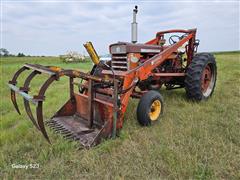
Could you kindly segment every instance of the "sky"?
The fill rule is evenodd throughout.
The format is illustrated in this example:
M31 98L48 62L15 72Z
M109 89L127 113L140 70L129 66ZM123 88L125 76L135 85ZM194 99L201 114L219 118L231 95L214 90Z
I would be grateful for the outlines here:
M136 4L139 10L137 15L138 29L138 42L143 43L155 37L156 32L169 29L186 29L197 28L197 38L200 39L199 51L223 51L240 50L239 40L239 1L183 1L179 0L171 1L90 1L47 1L33 0L26 1L2 0L1 5L1 47L8 49L13 55L21 52L28 55L57 55L64 54L68 51L74 51L87 54L84 50L83 43L88 41L92 41L98 54L106 54L109 50L108 48L111 43L115 43L119 41L131 42L131 32L132 10Z

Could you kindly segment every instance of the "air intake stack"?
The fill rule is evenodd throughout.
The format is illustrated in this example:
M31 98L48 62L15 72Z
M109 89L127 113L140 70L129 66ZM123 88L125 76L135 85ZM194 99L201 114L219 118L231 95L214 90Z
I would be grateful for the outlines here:
M133 22L131 24L131 28L132 38L131 36L132 40L132 43L136 43L137 41L137 28L136 15L138 11L138 6L135 6L135 9L133 9Z

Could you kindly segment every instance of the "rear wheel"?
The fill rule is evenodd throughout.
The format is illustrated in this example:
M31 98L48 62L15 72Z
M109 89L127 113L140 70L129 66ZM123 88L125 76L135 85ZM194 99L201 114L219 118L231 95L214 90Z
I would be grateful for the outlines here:
M210 97L214 91L215 85L216 84L217 68L215 59L213 55L209 53L200 53L195 56L192 61L187 70L185 80L185 88L188 98L199 101L206 99Z
M140 100L137 109L137 119L140 124L144 126L148 126L152 124L153 123L157 122L157 121L162 113L163 113L163 99L159 92L152 90L144 94Z

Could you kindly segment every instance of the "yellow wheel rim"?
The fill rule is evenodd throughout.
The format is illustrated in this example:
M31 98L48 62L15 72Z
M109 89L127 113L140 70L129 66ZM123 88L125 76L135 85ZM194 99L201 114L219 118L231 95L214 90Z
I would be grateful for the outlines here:
M150 108L149 116L152 121L153 121L157 120L161 112L161 102L159 100L155 100L152 104Z

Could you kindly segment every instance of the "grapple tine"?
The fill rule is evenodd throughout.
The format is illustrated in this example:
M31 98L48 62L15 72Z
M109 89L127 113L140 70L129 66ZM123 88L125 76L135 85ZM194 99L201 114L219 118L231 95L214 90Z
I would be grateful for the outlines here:
M65 130L61 129L57 129L54 131L64 134L64 132L68 132Z
M65 130L65 128L63 127L56 127L57 130Z
M62 130L62 133L66 134L67 133L71 132L70 131L66 129L67 130Z
M74 133L70 132L68 133L63 136L64 138L68 138L69 136L73 136L73 134Z
M57 128L63 128L63 126L59 124L56 123L54 126Z
M50 125L49 126L57 123L55 122L57 121L49 120L51 121L46 121L46 124Z
M39 128L43 135L50 144L51 144L51 143L48 136L44 125L42 111L42 101L41 101L37 103L39 104L38 105L36 110L37 114L37 120Z
M14 75L11 81L9 81L9 84L16 85L17 83L17 79L21 73L27 69L26 67L23 67L19 69ZM14 92L11 88L11 100L17 112L21 115L20 111L18 107L16 99L16 95L15 90Z
M74 140L72 139L76 136L73 134L65 137L64 138L68 140Z
M28 116L34 125L38 130L40 130L37 123L36 122L32 113L30 106L29 101L28 102L25 98L24 100L24 104L25 110Z
M30 107L29 101L28 101L24 98L23 98L24 100L24 104L25 110L28 116L36 128L39 130L39 128L35 120ZM40 74L36 71L33 71L26 79L24 83L24 87L23 88L26 93L28 93L29 89L29 86L32 79L38 74Z
M20 111L18 107L16 99L16 95L15 90L14 92L11 88L11 100L17 112L21 115Z
M41 101L38 102L38 104L36 109L36 113L38 126L43 135L50 144L51 144L51 143L48 136L44 125L43 118L43 111L42 107L44 98L44 95L47 89L51 83L55 81L58 77L54 75L52 76L48 79L45 82L42 86L40 90L39 91L38 96L34 97Z
M54 128L55 126L55 124L48 124L49 127Z

